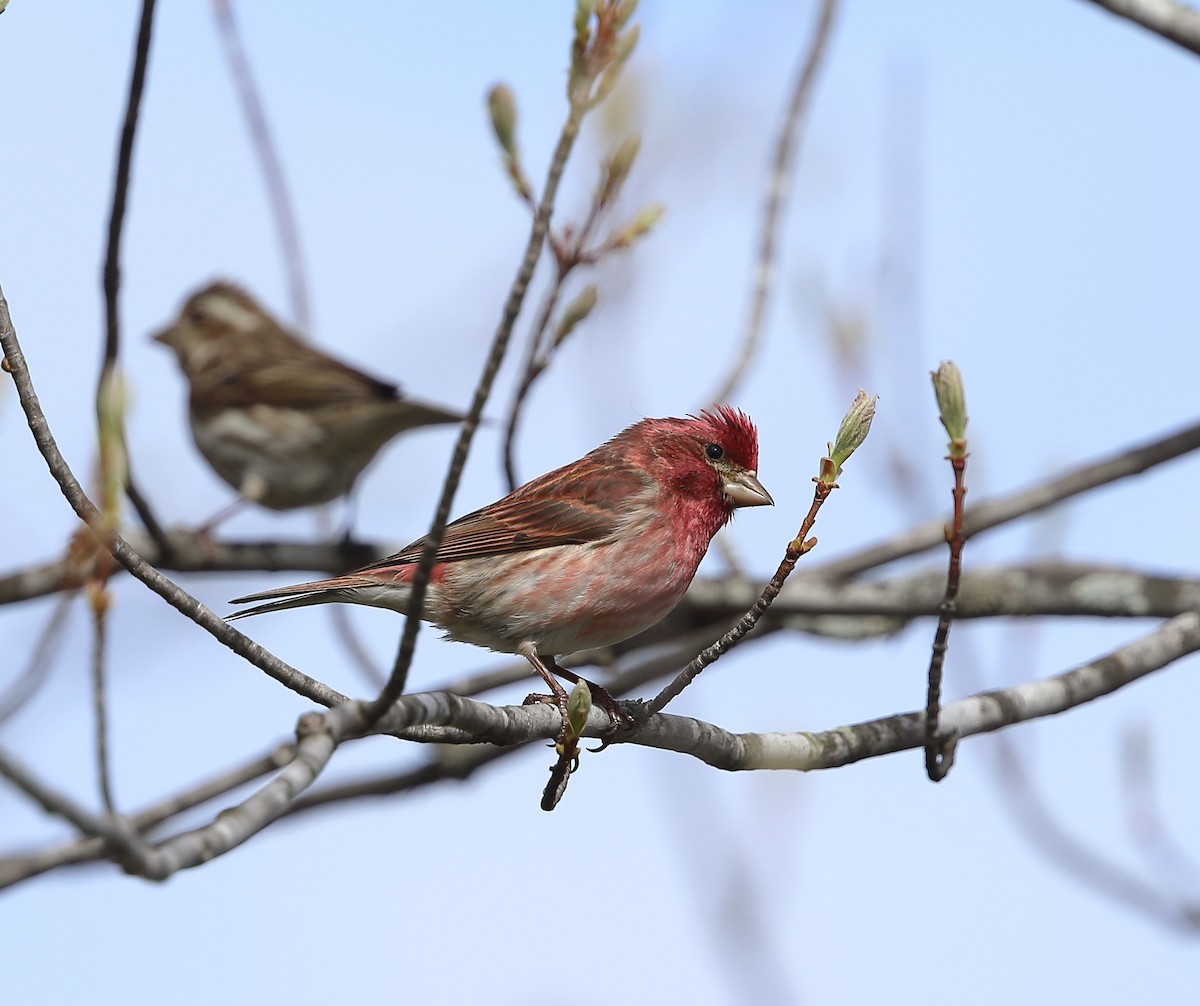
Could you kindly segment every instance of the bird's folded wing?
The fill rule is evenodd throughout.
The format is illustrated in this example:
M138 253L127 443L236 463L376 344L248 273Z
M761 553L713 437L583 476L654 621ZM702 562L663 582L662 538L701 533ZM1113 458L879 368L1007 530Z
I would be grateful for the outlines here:
M585 482L568 466L525 485L507 497L448 525L436 559L442 562L501 555L550 547L599 541L612 536L622 524L630 500L646 490L647 476L634 470L608 470L590 477ZM425 542L423 537L387 559L363 568L367 570L418 562Z

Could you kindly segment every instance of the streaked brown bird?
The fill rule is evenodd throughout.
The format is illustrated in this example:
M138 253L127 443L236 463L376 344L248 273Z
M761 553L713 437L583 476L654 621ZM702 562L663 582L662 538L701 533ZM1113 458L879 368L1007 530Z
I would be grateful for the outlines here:
M396 385L372 377L316 349L288 331L243 290L227 282L216 282L190 295L174 323L152 337L172 349L189 384L189 420L195 445L217 474L245 499L279 511L325 503L349 493L362 471L385 444L401 432L422 426L460 422L460 414L402 396ZM209 527L229 513L230 508L208 523Z

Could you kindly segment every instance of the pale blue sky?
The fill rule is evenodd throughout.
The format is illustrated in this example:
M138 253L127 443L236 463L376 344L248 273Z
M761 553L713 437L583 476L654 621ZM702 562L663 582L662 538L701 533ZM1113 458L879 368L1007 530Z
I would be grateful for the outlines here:
M626 747L587 759L555 814L536 808L550 755L535 749L461 784L274 828L220 861L154 886L106 870L45 876L1 897L0 983L5 1001L313 1002L371 997L417 1002L722 1004L782 994L761 961L739 944L741 891L753 890L785 990L803 1001L927 1003L933 994L969 1002L1194 1002L1199 948L1081 887L1030 850L997 797L990 739L967 742L947 783L930 786L914 753L816 775L724 775L683 757ZM925 372L949 356L965 371L973 421L972 498L1009 489L1194 418L1200 355L1195 273L1200 251L1200 61L1077 0L971 3L850 1L841 17L808 127L784 228L780 283L761 356L737 400L761 425L761 476L779 505L739 516L733 538L748 567L767 574L808 506L811 473L856 386L835 375L821 322L820 290L869 312L881 403L876 432L819 518L816 562L889 535L947 505L949 487ZM527 216L506 187L483 111L483 93L500 78L516 89L525 161L539 180L562 116L569 3L344 5L258 2L237 11L297 204L319 342L437 402L466 404L527 233ZM572 459L640 416L688 412L716 387L742 320L762 182L777 115L811 24L812 4L644 4L633 76L644 149L623 212L655 199L669 207L658 233L598 274L604 301L530 401L519 457L525 477ZM110 180L136 18L132 5L14 2L0 22L0 277L54 433L80 475L90 467L92 392L101 339L100 266ZM231 276L286 314L286 291L270 217L206 4L162 4L134 170L122 299L133 459L162 518L197 523L229 499L189 443L175 364L145 338L197 283ZM287 737L306 704L234 658L132 582L119 582L113 624L116 793L134 808ZM1200 851L1193 750L1200 664L1194 656L1106 701L1011 733L1064 823L1106 853L1136 868L1119 801L1119 739L1132 723L1150 727L1168 822L1185 847ZM855 647L780 637L744 648L706 673L675 709L740 730L824 729L920 705L932 625L920 624L893 640ZM968 561L999 564L1045 553L1195 573L1197 462L1186 459L1024 526L972 541ZM951 695L1055 672L1150 630L1150 623L1045 624L1030 645L1007 626L958 625L946 686ZM0 738L67 790L93 801L85 620L78 611L51 684ZM75 525L29 440L12 392L0 387L6 569L51 558ZM426 528L454 434L438 430L391 446L361 486L358 527L364 536L405 543ZM362 691L320 612L256 621L252 636L340 690ZM918 275L916 310L877 292L890 203L884 184L914 162L923 180L900 199L920 228L896 264ZM425 632L411 681L420 689L497 659ZM481 432L456 507L460 513L501 495L496 428ZM378 740L339 753L331 778L402 766L423 753ZM28 846L60 830L0 787L3 847ZM578 215L607 141L595 127L581 144L563 192L562 215ZM0 638L15 670L50 609L42 602L0 612ZM221 612L232 595L300 577L284 575L186 577L185 586ZM896 501L882 461L886 443L903 446L924 476L923 498ZM312 516L246 513L228 526L236 536L311 535ZM390 659L401 621L386 612L356 611L353 619L380 660ZM603 866L563 920L556 873ZM728 982L730 957L760 971L759 985ZM507 407L512 363L489 413ZM931 953L925 926L941 922L939 951Z

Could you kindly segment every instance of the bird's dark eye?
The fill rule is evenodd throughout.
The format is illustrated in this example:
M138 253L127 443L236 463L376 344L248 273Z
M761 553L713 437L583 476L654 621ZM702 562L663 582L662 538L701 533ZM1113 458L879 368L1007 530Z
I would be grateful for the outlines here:
M708 443L704 449L706 454L709 459L715 461L720 459L724 456L724 451L722 447L715 443Z
M188 315L189 319L193 324L202 325L206 323L207 319L207 314L204 309L196 307L190 310Z

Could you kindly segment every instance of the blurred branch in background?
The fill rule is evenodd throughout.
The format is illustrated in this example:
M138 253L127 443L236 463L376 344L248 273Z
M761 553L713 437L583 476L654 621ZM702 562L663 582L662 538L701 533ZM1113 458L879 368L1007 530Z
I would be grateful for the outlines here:
M282 164L275 147L263 105L239 34L231 0L212 0L213 12L223 50L263 177L284 264L293 322L303 337L310 338L313 332L308 280L300 244L299 231Z
M792 167L810 97L827 48L839 0L823 0L811 40L800 64L786 112L781 121L760 217L758 246L752 276L750 301L739 345L731 368L712 397L711 402L723 403L729 400L741 383L758 348L769 298L773 288L776 269L778 232L791 179Z

